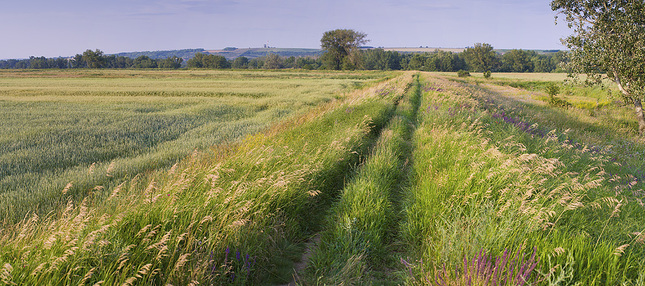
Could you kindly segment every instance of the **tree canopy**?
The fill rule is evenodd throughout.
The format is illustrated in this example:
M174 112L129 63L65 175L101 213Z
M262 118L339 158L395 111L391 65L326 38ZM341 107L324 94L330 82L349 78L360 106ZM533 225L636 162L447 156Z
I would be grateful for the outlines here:
M490 44L484 43L476 43L473 47L469 47L464 50L464 57L468 65L473 69L478 72L491 71L496 67L498 62L496 54L493 50L493 48Z
M358 66L358 48L369 41L365 39L368 36L364 33L349 29L336 29L324 33L321 39L321 48L327 52L323 56L323 60L328 68L338 70L342 68L354 68Z
M634 103L640 133L645 135L645 118L643 114L641 101L645 96L645 1L641 0L553 0L551 4L552 9L565 15L569 27L573 29L573 34L563 40L571 50L571 57L570 67L573 72L587 74L592 82L599 83L605 75L617 84L624 97Z

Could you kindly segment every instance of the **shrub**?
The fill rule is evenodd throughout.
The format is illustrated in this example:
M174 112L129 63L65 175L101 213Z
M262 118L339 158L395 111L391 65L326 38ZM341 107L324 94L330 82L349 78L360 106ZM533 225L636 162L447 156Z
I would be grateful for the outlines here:
M567 108L573 105L565 100L556 97L560 91L560 87L555 84L551 84L547 86L546 87L546 91L549 95L549 99L548 101L549 105L559 107L563 107Z
M490 69L489 71L485 71L483 74L484 78L488 79L490 78L492 73L491 73Z
M464 70L459 70L457 73L458 77L469 77L470 75L470 73L468 71Z
M560 91L560 87L555 84L551 84L547 86L546 87L546 93L550 95L550 97L553 97L558 95Z

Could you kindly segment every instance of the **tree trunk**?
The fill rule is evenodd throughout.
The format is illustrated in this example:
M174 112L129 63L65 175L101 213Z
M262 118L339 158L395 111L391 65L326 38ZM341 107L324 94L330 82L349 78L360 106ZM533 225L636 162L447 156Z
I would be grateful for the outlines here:
M641 135L645 135L645 116L644 116L642 104L640 99L636 98L633 99L637 120L638 120L639 128L639 132Z
M623 94L627 98L631 98L633 101L636 115L639 126L639 133L641 136L645 136L645 118L641 101L641 99L633 96L630 92L627 91L623 85L623 83L617 73L615 67L613 70L614 79L619 89Z

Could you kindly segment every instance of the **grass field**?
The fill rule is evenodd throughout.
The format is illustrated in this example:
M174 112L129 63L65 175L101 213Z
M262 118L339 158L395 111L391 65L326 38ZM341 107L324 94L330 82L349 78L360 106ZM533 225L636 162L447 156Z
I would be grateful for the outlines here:
M120 184L124 177L132 177L141 172L170 166L196 149L202 150L214 145L236 141L249 134L255 133L276 122L342 96L341 93L387 76L382 73L246 72L190 71L160 71L89 70L85 71L0 71L0 218L12 221L20 219L37 204L40 215L50 212L53 206L65 204L67 195L81 198L94 187L100 185L108 188ZM72 188L65 188L71 182Z
M479 77L459 78L454 74L420 73L229 72L187 71L174 72L100 71L98 76L87 71L76 74L62 72L3 74L0 87L26 92L18 97L5 90L1 103L8 106L36 103L34 111L5 117L16 126L48 127L37 121L78 111L73 120L94 122L88 114L106 112L117 118L133 118L108 131L123 135L140 120L164 120L156 131L145 133L154 123L140 127L146 135L122 149L107 149L127 162L154 151L164 153L160 146L191 145L166 163L151 154L140 162L141 169L117 172L120 164L107 171L116 157L109 157L90 168L92 160L79 164L78 175L104 177L88 182L75 196L58 189L47 213L28 208L4 210L15 219L5 219L0 228L0 284L13 285L282 285L292 282L301 285L494 285L605 285L645 285L645 191L645 141L638 134L632 109L619 104L606 90L589 91L586 87L568 85L571 95L558 95L574 103L607 98L607 105L556 107L543 100L545 86L555 83L561 75L495 75L491 81ZM53 139L26 140L33 148L69 149L50 166L61 166L69 156L98 156L85 149L103 150L99 123L76 123L80 143L71 148ZM258 125L226 139L186 138L184 142L166 138L183 138L198 128L191 125L232 124L241 120L258 120ZM69 85L58 83L67 95L47 95L57 84L36 83L18 88L20 81L69 80ZM7 150L21 144L19 127L13 127ZM11 189L16 198L33 196L41 191ZM48 173L43 171L24 181L37 186ZM154 98L154 111L136 113L149 98ZM111 81L115 88L103 87L110 96L101 96L99 81ZM155 86L155 79L162 88L145 96L145 86ZM223 136L215 129L204 129L201 136ZM50 120L49 126L67 126L73 121ZM193 72L207 88L192 90L195 85ZM82 80L88 81L92 95L83 93ZM186 93L211 94L180 97L182 85ZM261 95L221 95L228 87L229 93Z

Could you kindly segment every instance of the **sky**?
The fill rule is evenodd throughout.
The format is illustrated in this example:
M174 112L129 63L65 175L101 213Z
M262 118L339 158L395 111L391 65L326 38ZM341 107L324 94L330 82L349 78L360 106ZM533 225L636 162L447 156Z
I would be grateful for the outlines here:
M572 33L562 20L555 26L554 13L550 8L550 0L279 0L1 0L0 5L0 31L2 35L0 46L0 59L14 58L72 56L88 49L99 49L108 54L121 52L203 48L209 50L227 47L252 48L266 45L282 48L319 48L322 33L334 29L353 29L367 34L368 45L378 47L426 47L461 48L487 42L497 49L566 49L559 40Z

